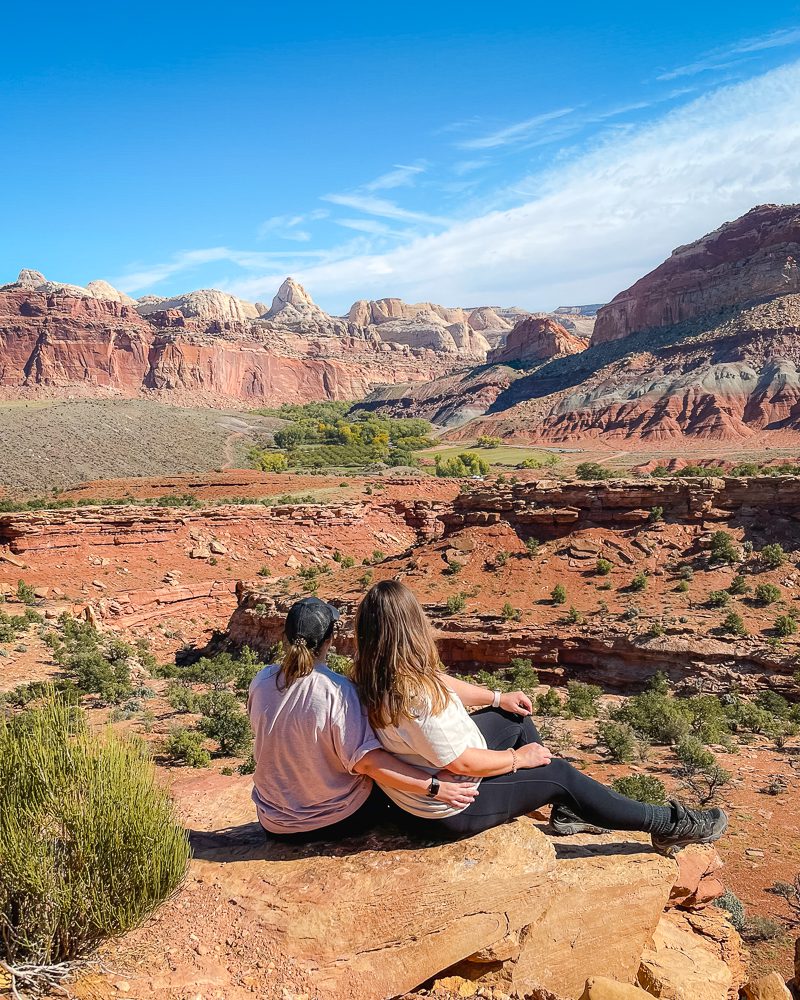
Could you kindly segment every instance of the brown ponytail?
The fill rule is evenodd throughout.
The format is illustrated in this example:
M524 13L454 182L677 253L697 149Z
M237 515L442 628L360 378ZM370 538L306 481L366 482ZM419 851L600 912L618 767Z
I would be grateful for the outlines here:
M314 654L303 637L298 637L289 646L282 659L277 681L278 690L284 690L297 680L308 675L312 672L315 660Z

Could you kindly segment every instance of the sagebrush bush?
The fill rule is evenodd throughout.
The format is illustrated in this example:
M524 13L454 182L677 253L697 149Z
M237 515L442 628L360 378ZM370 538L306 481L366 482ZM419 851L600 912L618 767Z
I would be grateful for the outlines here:
M89 956L102 941L136 926L181 884L189 859L188 839L176 820L169 796L156 784L153 764L142 742L107 731L101 735L90 731L83 711L52 691L32 707L0 719L0 957L9 967L42 966L53 982L63 965ZM29 990L42 984L28 981L24 984Z
M746 921L746 914L744 906L739 898L730 890L727 888L721 897L714 901L714 905L726 911L729 915L731 923L736 930L740 932L744 929Z
M217 739L221 754L240 755L249 749L252 737L249 719L235 696L227 691L211 691L200 699L199 706L203 716L198 725L199 729L208 736Z

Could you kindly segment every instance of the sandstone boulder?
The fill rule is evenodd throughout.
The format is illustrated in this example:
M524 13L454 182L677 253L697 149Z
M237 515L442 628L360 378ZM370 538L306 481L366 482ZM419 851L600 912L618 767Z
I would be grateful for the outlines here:
M412 843L389 831L358 841L298 850L264 842L251 822L250 780L209 776L189 780L176 791L193 834L193 872L199 885L215 887L214 904L204 901L208 921L216 921L216 907L236 906L253 938L270 942L303 978L310 995L321 998L358 997L370 1000L400 995L483 949L504 947L509 934L518 934L522 953L505 975L512 980L507 991L527 995L542 984L556 997L577 998L591 975L633 980L644 944L656 926L676 874L675 862L650 852L644 844L620 843L618 851L605 842L598 851L578 844L564 857L529 819L518 820L464 841L434 846ZM456 972L452 974L473 981L477 976Z
M559 323L547 316L532 316L521 321L509 333L504 344L489 354L487 361L493 364L509 363L517 361L530 362L545 361L551 358L583 352L587 347L588 341L572 334Z
M781 975L775 971L745 985L744 994L746 1000L792 1000L792 997Z
M741 940L722 911L711 907L699 913L689 913L671 910L660 919L650 945L643 953L638 976L639 985L651 995L667 1000L737 1000L741 986L746 978L741 950Z

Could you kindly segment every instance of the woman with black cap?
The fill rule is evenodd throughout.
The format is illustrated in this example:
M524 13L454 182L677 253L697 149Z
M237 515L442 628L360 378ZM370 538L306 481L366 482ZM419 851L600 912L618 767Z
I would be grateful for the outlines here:
M287 650L281 663L264 667L252 681L247 702L253 732L255 765L253 797L261 825L270 836L287 836L295 840L334 839L364 830L389 813L390 803L372 779L400 792L426 795L430 784L430 773L399 760L382 748L371 727L352 681L325 666L339 612L334 606L310 596L292 605L284 625ZM450 807L465 808L478 792L474 780L450 775L440 780L438 797Z

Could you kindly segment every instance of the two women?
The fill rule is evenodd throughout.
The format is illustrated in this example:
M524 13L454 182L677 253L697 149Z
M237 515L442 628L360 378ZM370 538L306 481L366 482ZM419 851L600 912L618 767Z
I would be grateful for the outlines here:
M254 796L262 825L273 834L335 837L369 825L389 811L388 798L394 805L393 820L428 837L452 838L472 834L552 803L551 826L560 833L599 828L648 831L657 850L719 839L728 823L723 810L691 811L674 802L664 808L629 800L580 772L543 746L530 716L532 705L522 691L504 695L447 676L442 670L429 624L413 593L396 581L383 581L368 591L356 615L357 651L352 684L323 666L338 614L331 606L312 598L295 604L287 617L286 638L290 648L282 664L264 668L251 685L249 708L255 734Z

